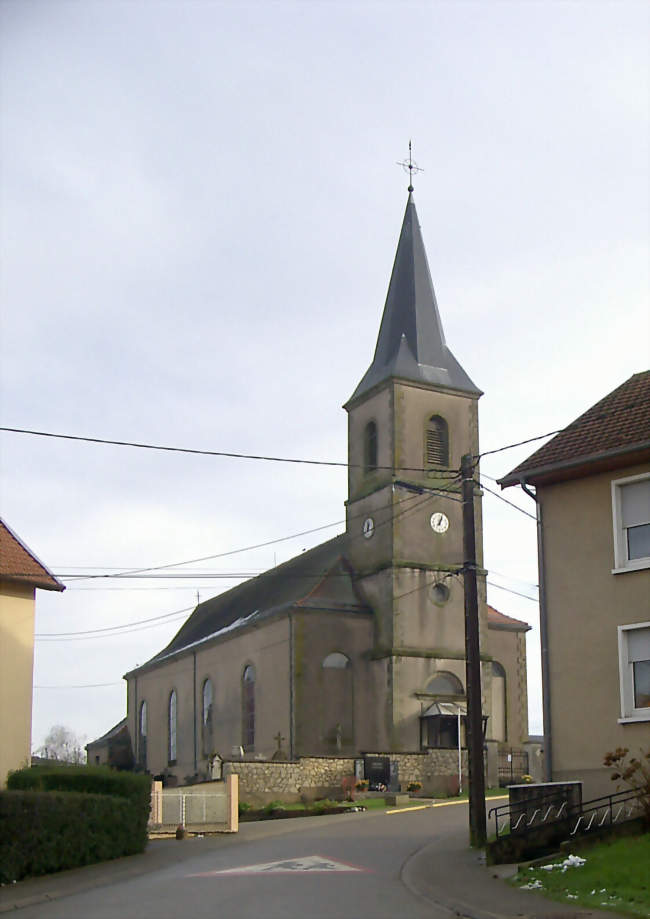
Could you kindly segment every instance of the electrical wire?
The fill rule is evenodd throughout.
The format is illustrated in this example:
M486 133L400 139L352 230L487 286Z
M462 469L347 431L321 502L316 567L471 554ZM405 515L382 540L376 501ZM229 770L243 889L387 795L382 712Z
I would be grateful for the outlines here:
M535 603L539 602L537 598L532 598L525 594L497 584L490 581L485 582L490 586L495 588L509 593L523 598Z
M521 446L562 433L575 430L587 425L604 419L612 415L618 415L624 412L644 404L639 402L630 402L625 405L619 406L609 411L593 412L595 406L587 410L584 414L574 421L564 427L514 443L509 444L501 447L481 452L474 457L480 459L485 456L496 454L507 450Z
M92 634L103 633L115 630L120 630L125 628L155 621L162 620L185 613L196 607L192 606L161 615L121 625L114 626L98 629L67 632L47 633L35 633L35 638L42 638L70 636L85 634L91 635Z
M516 504L490 488L482 482L475 482L478 486L487 492L534 521L537 522L536 516L523 509Z
M352 464L340 461L315 460L264 455L249 454L225 451L218 451L153 444L56 433L4 426L0 426L0 431L81 442L128 447L176 453L273 462L344 468L365 468L365 464ZM428 467L402 467L374 466L375 470L392 471L429 472ZM456 471L449 469L437 469L435 474Z

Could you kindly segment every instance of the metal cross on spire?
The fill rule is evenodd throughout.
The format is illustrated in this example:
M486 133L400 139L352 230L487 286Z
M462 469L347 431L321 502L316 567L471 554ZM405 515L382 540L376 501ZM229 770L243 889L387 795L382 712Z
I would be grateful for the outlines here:
M416 164L412 158L412 144L410 139L409 141L409 153L408 160L398 161L397 164L401 166L405 172L409 172L409 184L408 189L409 193L413 193L413 175L425 171Z

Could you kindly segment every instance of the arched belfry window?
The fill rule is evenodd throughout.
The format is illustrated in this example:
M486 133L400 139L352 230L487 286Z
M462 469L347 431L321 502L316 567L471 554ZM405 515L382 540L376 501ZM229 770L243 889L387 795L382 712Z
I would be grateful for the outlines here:
M175 689L170 692L168 707L168 759L170 764L176 763L177 755L177 694Z
M242 676L242 744L246 752L250 752L254 750L255 742L255 682L256 678L254 666L248 664L244 669Z
M138 727L139 733L138 762L139 766L146 770L147 764L147 701L142 701L140 708L139 723Z
M425 440L425 457L427 466L440 466L445 467L449 465L449 435L447 422L441 416L435 415L430 417L427 424Z
M201 727L202 733L202 747L204 756L210 756L213 752L213 709L214 697L213 684L208 677L203 683L202 698L202 723Z
M377 467L377 448L378 444L377 429L376 421L369 421L364 430L364 469L365 473L369 473L375 471Z

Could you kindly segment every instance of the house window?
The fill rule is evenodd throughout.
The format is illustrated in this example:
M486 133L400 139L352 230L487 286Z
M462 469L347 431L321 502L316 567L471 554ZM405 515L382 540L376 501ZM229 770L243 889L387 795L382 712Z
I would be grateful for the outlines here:
M435 415L428 420L425 437L425 465L446 467L449 463L449 439L447 422L441 416Z
M214 699L213 684L209 678L203 682L202 701L202 747L204 756L210 756L213 752L213 703Z
M650 567L650 477L646 474L612 481L612 498L614 533L615 572Z
M174 765L177 758L177 695L176 690L172 690L169 697L168 712L168 759L170 765Z
M650 721L650 622L620 626L618 628L620 689L621 697L621 721Z
M247 665L244 670L242 677L242 743L245 751L248 752L254 751L255 741L255 670L252 665Z
M146 769L147 763L147 705L146 701L143 701L140 706L139 721L138 730L139 728L139 740L138 757L139 765L144 769Z
M377 446L378 442L376 422L371 421L367 423L364 432L364 472L367 474L376 470L377 466Z

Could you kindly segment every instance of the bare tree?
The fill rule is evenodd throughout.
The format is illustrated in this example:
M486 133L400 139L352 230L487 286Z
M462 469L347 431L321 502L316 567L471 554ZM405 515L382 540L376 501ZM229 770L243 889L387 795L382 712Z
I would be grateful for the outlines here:
M43 746L37 750L37 754L47 759L76 764L86 763L86 753L83 743L83 739L78 737L71 729L62 725L54 725L46 736Z

